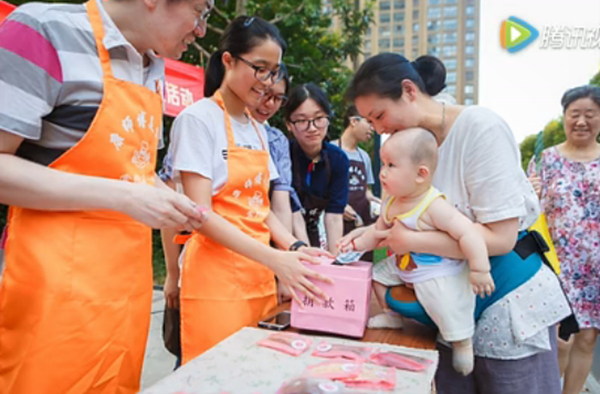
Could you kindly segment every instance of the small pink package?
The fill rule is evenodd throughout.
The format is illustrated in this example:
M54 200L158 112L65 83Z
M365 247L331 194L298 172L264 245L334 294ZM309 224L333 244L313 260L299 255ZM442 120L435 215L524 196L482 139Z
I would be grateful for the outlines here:
M339 382L335 382L329 379L305 377L297 378L283 384L283 385L277 392L277 394L325 394L329 393L346 394L347 392L343 383Z
M312 341L307 337L293 333L273 333L266 338L256 343L258 346L265 347L280 351L297 357L302 354L310 348Z
M342 358L351 360L364 362L368 360L372 350L370 347L336 344L332 344L324 341L318 344L316 348L313 352L311 356L327 358Z
M373 390L392 391L396 385L396 376L395 369L371 364L362 364L359 375L355 377L341 379L348 388L353 388Z
M332 265L334 259L323 257L318 259L321 264L315 265L308 263L303 263L310 269L320 273L332 279L334 284L327 284L317 280L313 282L327 294L328 298L322 305L305 296L302 300L303 309L296 301L292 301L291 312L291 326L300 329L312 330L337 334L353 337L363 337L368 317L371 293L372 264L367 262L356 262L344 265Z
M340 359L341 360L334 360L328 361L315 365L309 366L304 373L304 377L318 378L322 378L336 380L343 380L358 377L362 367L362 363Z
M420 372L425 370L434 363L430 360L416 356L406 354L402 354L397 352L387 351L389 352L376 352L371 355L369 361L375 364L414 372Z

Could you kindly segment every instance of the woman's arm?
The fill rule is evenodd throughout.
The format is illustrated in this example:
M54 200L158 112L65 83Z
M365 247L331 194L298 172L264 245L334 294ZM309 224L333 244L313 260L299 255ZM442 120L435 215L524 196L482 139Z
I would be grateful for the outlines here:
M393 249L396 254L404 254L410 252L433 254L458 259L466 258L460 249L458 242L445 232L437 231L414 231L407 228L400 222L395 221L391 234L385 244ZM496 256L505 254L511 251L514 247L516 243L518 234L519 224L517 217L506 220L484 224L474 224L479 232L484 237L489 256Z
M314 300L324 299L325 295L319 288L310 282L308 278L324 281L330 283L329 279L305 267L300 261L316 262L313 256L304 252L286 252L277 250L261 243L243 232L228 221L212 211L212 181L195 173L181 172L181 177L185 194L198 204L209 208L208 217L203 225L197 231L227 248L262 264L273 271L279 279L281 284L289 290L293 298L300 302L295 291L299 291ZM283 227L274 216L267 218L271 224L276 223Z
M327 237L328 249L332 254L337 254L337 245L339 241L343 235L343 214L325 213L324 223Z
M324 221L326 234L327 238L328 248L333 255L337 253L337 245L343 234L343 229L344 225L343 221L345 208L348 203L348 184L349 162L347 155L343 153L339 156L330 155L331 177L329 184L327 186L329 194L329 203L325 211L325 216Z
M296 238L306 243L306 244L310 244L305 221L301 211L297 211L292 214L293 226L293 233Z
M165 262L166 274L165 282L163 287L166 303L169 308L179 308L179 279L180 271L178 262L181 251L181 246L174 243L174 239L178 232L175 228L166 228L161 230L161 238L163 249ZM162 184L174 190L176 189L174 182L171 179Z
M10 133L0 130L0 199L0 203L38 210L55 211L111 210L121 212L151 227L158 228L183 226L191 229L200 224L194 221L201 219L200 213L195 209L195 205L187 197L162 188L110 179L68 173L40 165L14 156L23 139Z
M266 223L271 233L271 238L278 247L283 250L289 250L289 247L298 240L286 227L275 213L271 211L266 219Z
M161 230L161 237L165 261L166 274L165 283L163 288L167 306L171 308L179 308L179 281L180 271L178 262L181 251L181 246L174 243L174 238L178 233L176 229L172 228L166 228Z
M366 195L369 202L381 203L381 199L375 196L372 192L371 188L369 187L367 190Z
M280 190L274 190L272 194L271 205L271 209L272 211L287 230L287 231L291 233L293 227L292 222L292 212L290 202L290 194L288 191Z

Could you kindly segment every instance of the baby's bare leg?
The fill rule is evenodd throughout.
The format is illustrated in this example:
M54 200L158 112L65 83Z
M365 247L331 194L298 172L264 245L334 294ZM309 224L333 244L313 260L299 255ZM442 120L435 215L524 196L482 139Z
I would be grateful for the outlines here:
M475 298L469 280L469 272L465 266L460 274L456 275L437 277L423 282L415 283L416 296L430 317L436 324L443 338L453 346L453 366L457 372L467 375L472 372L474 362L472 338L475 328L474 316Z
M373 281L373 287L377 300L383 311L383 313L374 316L369 319L367 327L371 328L402 328L403 324L400 315L390 309L385 299L386 294L388 287L378 282Z
M385 311L389 310L389 308L385 299L388 287L376 281L372 281L372 283L373 289L377 299L379 306Z
M453 366L456 371L466 376L473 371L474 363L474 359L472 339L468 338L461 341L451 342L453 349Z

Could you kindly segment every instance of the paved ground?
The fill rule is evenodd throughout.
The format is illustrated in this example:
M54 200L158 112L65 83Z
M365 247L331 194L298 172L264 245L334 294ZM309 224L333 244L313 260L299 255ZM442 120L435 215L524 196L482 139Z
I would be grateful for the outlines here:
M142 388L146 388L150 386L173 371L175 362L175 358L165 349L162 338L162 326L164 306L164 300L162 291L154 291L150 331L148 341L142 378Z

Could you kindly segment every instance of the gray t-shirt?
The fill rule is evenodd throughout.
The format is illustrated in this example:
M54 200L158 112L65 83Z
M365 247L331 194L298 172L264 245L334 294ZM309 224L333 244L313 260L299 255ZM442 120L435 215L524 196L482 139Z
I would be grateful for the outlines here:
M350 161L355 161L364 162L366 170L367 184L370 185L374 184L374 178L372 168L371 160L367 152L359 147L358 146L356 151L350 151L343 148L342 149L347 156Z
M17 152L17 156L47 166L81 140L91 125L103 98L103 75L90 22L84 4L52 4L30 3L22 6L12 13L0 27L0 130L23 137L24 141ZM104 9L101 0L97 0L105 32L104 44L110 55L113 74L115 78L147 87L152 91L162 91L164 76L164 61L150 51L146 54L151 61L145 69L142 55L128 42ZM162 119L157 119L150 123L157 125L162 124Z

